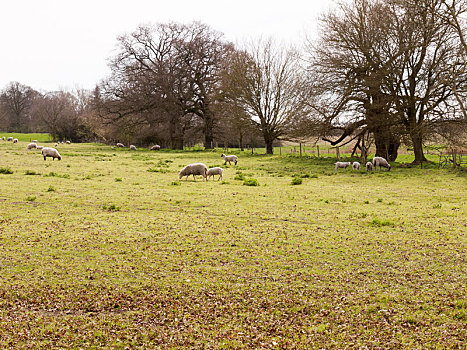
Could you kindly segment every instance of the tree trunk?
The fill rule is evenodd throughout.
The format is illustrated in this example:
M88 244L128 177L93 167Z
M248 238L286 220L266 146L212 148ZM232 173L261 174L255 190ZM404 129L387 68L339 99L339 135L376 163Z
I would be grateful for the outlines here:
M411 132L411 138L413 145L415 159L412 164L419 164L425 161L427 161L426 157L424 156L422 140L422 136L420 132L416 131L415 130L412 134Z
M206 113L205 118L205 126L204 131L205 135L204 148L207 149L213 149L213 121L210 115Z
M398 153L398 149L400 145L400 140L398 136L393 134L387 129L385 130L377 130L373 132L375 140L376 152L375 156L383 157L389 161L396 161Z

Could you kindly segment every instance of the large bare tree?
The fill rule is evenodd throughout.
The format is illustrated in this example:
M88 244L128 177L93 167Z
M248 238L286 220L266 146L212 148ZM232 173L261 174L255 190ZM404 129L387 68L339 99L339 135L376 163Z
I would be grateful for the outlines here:
M271 40L258 39L245 45L244 51L231 56L231 60L227 70L225 86L227 93L227 99L243 110L260 131L264 139L267 154L273 154L273 142L282 136L286 135L295 121L308 112L306 101L303 95L306 90L302 90L301 77L301 70L299 64L299 56L297 51L280 46Z
M30 112L35 100L39 94L38 92L29 87L18 82L10 82L3 90L0 94L0 115L8 124L8 130L18 132L26 132L30 131L31 119L32 117Z
M173 23L139 27L135 32L119 37L120 51L111 61L112 76L102 84L102 106L113 121L127 119L126 123L132 123L154 127L161 123L167 123L171 141L171 148L182 148L184 133L194 123L193 116L198 117L203 122L204 142L205 148L211 148L213 143L213 131L215 120L213 105L219 96L220 84L219 72L222 66L222 62L233 46L222 41L222 35L203 24L195 22L188 25Z

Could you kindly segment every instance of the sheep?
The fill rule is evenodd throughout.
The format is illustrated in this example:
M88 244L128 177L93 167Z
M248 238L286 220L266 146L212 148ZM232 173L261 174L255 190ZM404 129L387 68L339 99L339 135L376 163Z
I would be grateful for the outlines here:
M366 165L366 171L373 171L373 164L371 162L367 162Z
M338 168L342 168L346 169L347 167L351 166L351 163L349 162L336 162L335 165L335 170L337 173Z
M55 143L54 146L57 147L58 145L58 143Z
M13 137L9 137L8 136L7 141L13 141Z
M213 179L214 181L215 179L215 175L219 175L218 181L222 179L223 181L223 169L219 167L213 167L215 168L210 168L207 173L207 181L209 180L212 175Z
M149 149L152 150L160 150L161 146L160 148L160 145L156 145L158 144L154 145Z
M18 141L17 137L16 139L15 137L12 142L15 143L19 142Z
M131 145L129 146L130 150L136 150L136 146L135 145Z
M361 164L360 163L355 161L354 163L353 161L352 168L354 170L360 171Z
M384 167L388 169L389 172L391 170L391 166L387 161L385 158L381 157L374 157L372 161L375 171L379 165L379 169L381 170L381 167Z
M38 141L37 140L33 140L30 142L35 143L37 144Z
M67 144L71 144L71 141L67 140L66 143Z
M120 148L124 148L125 147L124 144L120 143L117 143L116 146Z
M29 143L27 146L27 150L34 149L38 148L37 147L37 144L33 142L34 143Z
M193 163L186 166L182 169L181 170L179 174L179 179L182 179L183 176L186 176L186 180L187 180L189 175L193 175L194 179L195 182L196 180L195 175L199 175L203 176L203 182L206 179L208 170L206 165L202 163Z
M234 155L231 155L227 156L224 154L222 154L221 157L224 158L225 164L224 162L224 166L228 161L230 166L231 165L231 161L232 163L233 161L236 166L238 157Z
M39 146L36 146L36 149L41 150L45 147L41 146L37 145Z
M5 141L5 136L4 137L3 135L2 140Z
M52 157L53 159L58 158L58 160L61 160L61 157L57 150L54 148L48 147L44 147L41 152L44 158L45 161L46 159L46 157Z

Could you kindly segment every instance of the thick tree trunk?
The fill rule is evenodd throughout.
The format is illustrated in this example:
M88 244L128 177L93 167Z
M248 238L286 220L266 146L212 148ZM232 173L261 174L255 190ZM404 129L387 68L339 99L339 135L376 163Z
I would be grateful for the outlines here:
M205 125L204 132L205 136L204 147L206 149L213 149L213 121L210 115L206 113L205 118Z
M413 145L415 159L412 164L419 164L428 160L426 158L424 155L423 148L422 137L421 133L417 131L414 131L410 134Z
M272 156L273 152L273 141L266 141L266 154L271 154Z
M400 146L400 140L398 136L393 134L387 129L385 130L377 130L373 132L375 140L376 152L375 156L383 157L389 161L396 161L398 153L398 149Z

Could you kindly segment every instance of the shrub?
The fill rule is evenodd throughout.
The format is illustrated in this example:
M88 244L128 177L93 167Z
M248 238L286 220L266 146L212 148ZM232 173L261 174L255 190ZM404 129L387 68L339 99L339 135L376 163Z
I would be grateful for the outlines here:
M259 184L257 180L253 178L248 178L250 179L245 179L243 185L250 186L259 186Z
M37 171L27 170L25 171L25 175L40 175L42 174L35 172Z
M26 201L31 202L35 201L37 197L35 196L28 196L26 199Z
M378 218L374 218L370 224L370 226L375 227L391 226L395 224L389 220L382 220Z
M172 182L171 183L172 186L178 186L182 184L178 181L174 181Z
M9 168L2 168L4 167L0 168L0 174L13 174L13 170L12 170Z
M240 173L241 174L236 175L234 178L234 180L245 181L246 179L245 180L245 175Z
M122 182L122 178L115 178L115 182Z
M50 185L47 191L48 192L56 191L55 190L55 188L51 185Z
M303 183L303 179L300 177L294 177L292 180L291 184L294 185L299 185Z
M115 205L116 204L111 204L107 206L107 205L104 204L102 207L104 210L113 211L119 211L120 209L121 208Z

